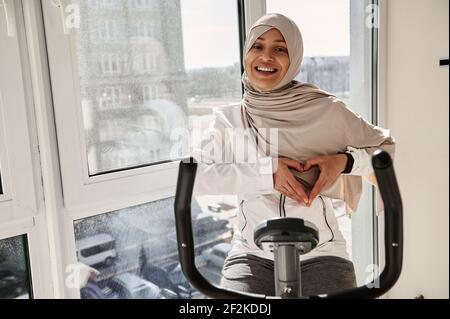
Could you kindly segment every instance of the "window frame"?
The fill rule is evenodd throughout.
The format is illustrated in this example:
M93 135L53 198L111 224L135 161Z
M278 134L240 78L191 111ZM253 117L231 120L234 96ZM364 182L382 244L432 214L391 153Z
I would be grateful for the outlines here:
M3 104L2 92L0 90L0 173L1 175L0 182L1 183L0 187L2 191L0 194L0 203L6 201L11 200L10 191L11 187L9 183L10 178L9 175L9 164L7 155L6 142L6 129L5 122L3 114L4 105Z
M23 36L22 24L16 24L16 35L12 37L2 34L2 41L6 42L2 49L9 58L3 60L7 62L5 74L9 75L0 82L5 86L4 91L0 93L0 156L4 194L0 196L0 223L11 222L38 215L39 197L37 193L38 185L38 176L35 168L38 151L37 142L34 138L30 125L33 115L30 106L30 98L27 85L26 75L21 72L13 72L19 70L25 70L27 66L26 61L22 61L20 42ZM13 2L15 16L20 17L20 5ZM4 19L2 14L0 22Z
M6 173L7 181L7 191L10 190L10 199L6 202L0 202L0 240L20 236L26 236L26 253L29 273L31 297L38 298L49 298L54 297L51 262L51 255L49 249L48 225L45 216L45 209L41 175L40 151L36 131L37 122L35 117L30 62L28 55L27 35L22 1L12 1L14 14L9 18L13 18L17 32L14 37L0 39L6 50L10 50L8 65L14 72L6 71L8 86L6 92L14 97L14 107L9 107L6 113L6 103L12 99L2 99L3 104L0 109L1 125L0 141L2 162L2 175ZM6 168L4 152L6 150L9 167ZM9 214L4 214L5 205Z
M12 238L20 236L24 236L26 241L25 249L26 265L28 272L29 286L31 295L30 298L53 298L54 296L52 281L53 280L51 270L48 266L50 263L50 256L46 248L48 244L48 238L46 235L47 230L44 219L40 217L34 217L4 224L0 223L0 241L6 239Z

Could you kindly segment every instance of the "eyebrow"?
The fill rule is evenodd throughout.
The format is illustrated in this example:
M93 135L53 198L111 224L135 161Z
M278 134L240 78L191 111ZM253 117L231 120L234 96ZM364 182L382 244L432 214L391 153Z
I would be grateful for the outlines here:
M280 43L286 43L285 40L279 39L277 40L273 41L275 42ZM258 40L266 41L265 40L265 38L261 37L259 37Z

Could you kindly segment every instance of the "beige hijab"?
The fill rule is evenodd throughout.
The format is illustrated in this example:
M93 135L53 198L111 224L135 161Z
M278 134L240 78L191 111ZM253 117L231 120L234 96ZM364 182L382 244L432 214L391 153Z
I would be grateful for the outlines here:
M241 111L244 125L251 129L259 149L266 155L291 158L304 164L307 160L317 156L335 154L346 151L349 147L366 149L369 154L380 148L387 151L393 156L395 142L388 131L372 125L346 107L346 105L331 94L324 91L311 84L298 82L293 79L299 74L303 57L303 47L302 36L296 24L288 18L280 14L268 14L259 19L251 29L245 47L244 55L245 57L256 40L266 32L274 28L278 29L284 37L288 48L291 63L286 75L283 79L273 90L264 92L252 86L244 72L243 77L243 82L245 90ZM342 175L329 188L322 191L321 195L336 199L341 199L346 203L348 213L356 212L362 191L362 180L361 176ZM292 171L298 180L306 187L312 188L320 172L315 168L307 172L301 173ZM278 140L271 139L264 129L278 128ZM374 176L365 176L370 183L376 184ZM382 210L381 201L377 207Z

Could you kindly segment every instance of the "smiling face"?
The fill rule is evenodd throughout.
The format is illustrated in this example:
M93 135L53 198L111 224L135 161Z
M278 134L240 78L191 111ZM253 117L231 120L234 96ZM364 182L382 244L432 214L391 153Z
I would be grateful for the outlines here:
M284 38L278 29L275 28L268 31L258 38L248 52L245 58L246 75L252 85L263 91L269 91L282 81L288 70L290 65L290 60L287 46Z

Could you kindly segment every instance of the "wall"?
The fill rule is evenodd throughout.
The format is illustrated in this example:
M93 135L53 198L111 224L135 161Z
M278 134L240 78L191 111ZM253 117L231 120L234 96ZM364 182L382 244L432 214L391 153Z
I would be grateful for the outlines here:
M387 123L398 143L395 165L403 199L405 240L404 263L403 273L398 283L387 296L391 298L413 298L421 294L426 298L449 298L449 234L448 230L449 224L449 169L449 69L438 67L438 59L449 55L448 39L449 35L449 0L389 0L387 4L387 71L386 96L387 110L386 117Z

